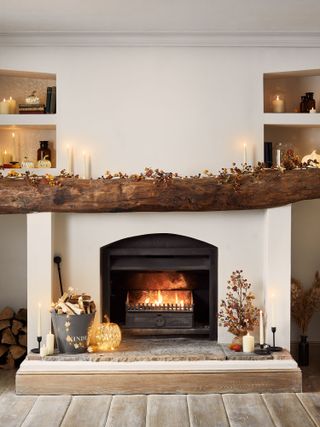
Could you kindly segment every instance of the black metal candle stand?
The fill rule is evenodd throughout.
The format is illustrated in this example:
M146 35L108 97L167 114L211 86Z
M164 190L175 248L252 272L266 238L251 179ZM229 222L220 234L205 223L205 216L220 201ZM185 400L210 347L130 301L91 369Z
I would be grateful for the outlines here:
M271 327L271 329L273 336L273 344L274 345L270 346L270 351L273 352L279 352L283 350L282 347L276 346L275 343L275 339L276 327Z
M42 336L37 336L38 348L31 349L31 352L34 353L39 354L40 352L40 345L42 340Z
M260 344L260 347L256 349L255 349L254 353L258 355L269 355L271 354L270 350L270 346L266 344Z

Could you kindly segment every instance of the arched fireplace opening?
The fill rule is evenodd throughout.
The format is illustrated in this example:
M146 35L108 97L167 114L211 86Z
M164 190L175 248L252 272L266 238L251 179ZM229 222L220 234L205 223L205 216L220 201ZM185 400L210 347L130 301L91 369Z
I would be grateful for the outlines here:
M102 312L107 313L112 321L120 324L126 334L141 335L206 335L213 340L217 340L217 247L193 238L172 234L164 233L160 234L149 234L126 238L107 245L100 249L102 295Z

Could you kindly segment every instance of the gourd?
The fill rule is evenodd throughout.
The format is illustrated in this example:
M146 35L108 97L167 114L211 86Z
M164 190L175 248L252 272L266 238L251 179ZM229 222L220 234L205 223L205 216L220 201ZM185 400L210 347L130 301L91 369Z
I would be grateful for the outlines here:
M319 168L320 166L320 155L317 154L315 149L311 154L307 155L302 158L302 164L304 163L308 163L309 160L311 162L310 166L315 166ZM319 163L312 163L316 160Z
M49 160L47 155L45 155L43 159L38 161L37 163L37 167L40 168L51 168L51 164L50 160Z
M32 161L28 160L27 156L26 158L25 156L24 161L21 162L21 167L24 168L32 168L34 167L34 163Z
M97 328L95 335L97 346L97 351L108 351L116 349L120 345L122 336L121 335L121 331L119 326L115 323L110 322L109 318L105 315L106 322L100 323Z

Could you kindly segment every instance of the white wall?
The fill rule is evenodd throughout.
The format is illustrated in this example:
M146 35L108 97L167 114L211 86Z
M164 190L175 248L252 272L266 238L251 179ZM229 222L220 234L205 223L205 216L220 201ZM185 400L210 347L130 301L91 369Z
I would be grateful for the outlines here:
M58 170L66 166L66 144L74 145L76 172L82 173L81 153L85 149L91 153L93 177L99 176L106 170L134 172L143 170L145 166L159 167L185 174L192 174L207 168L217 171L221 167L231 165L232 161L241 162L243 141L248 145L249 159L262 159L263 145L263 72L319 68L319 49L253 48L154 48L150 47L140 48L59 48L39 47L35 48L1 48L0 68L53 72L57 73L57 154ZM66 254L65 261L71 260L66 272L66 280L83 285L97 280L98 269L91 275L96 264L91 264L91 249L97 254L97 247L124 235L130 224L135 224L138 234L147 230L180 232L188 235L189 217L182 214L178 217L173 214L139 214L117 215L110 227L110 234L97 233L96 226L105 216L97 216L93 223L83 216L80 224L78 217L60 219L62 230L57 233L65 233L67 248L56 247ZM209 226L214 215L222 215L228 222L226 243L218 242L224 247L239 246L239 254L220 261L226 263L225 276L221 278L221 283L225 283L226 275L241 264L248 272L248 277L254 282L261 282L263 247L261 240L262 231L255 227L262 220L259 212L243 212L237 220L232 213L220 213L204 214L200 218ZM252 245L257 251L244 252L243 247L253 240L246 237L250 232L252 221L254 233L260 243ZM78 244L85 241L80 267L76 268ZM209 237L202 227L198 232L206 240L214 240L213 235ZM92 226L96 239L94 248L91 236ZM242 223L242 214L247 218L246 227ZM68 248L77 250L73 256ZM231 241L231 229L235 237ZM255 265L255 256L260 260Z
M26 242L27 234L26 215L0 215L0 234L1 238L0 259L0 310L6 306L9 306L16 310L27 307L27 249Z

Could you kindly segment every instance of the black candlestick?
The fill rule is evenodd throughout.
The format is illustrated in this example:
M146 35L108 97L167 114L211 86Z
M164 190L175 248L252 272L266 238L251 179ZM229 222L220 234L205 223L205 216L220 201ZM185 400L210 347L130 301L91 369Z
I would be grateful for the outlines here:
M276 327L271 327L271 329L273 336L273 344L274 345L270 346L270 351L273 352L277 352L282 351L282 347L279 347L275 345L275 339Z
M260 348L255 349L254 353L258 355L269 355L270 353L270 347L268 345L264 344L260 344Z
M40 354L40 345L42 340L42 336L37 336L38 348L31 349L32 354L33 353Z

